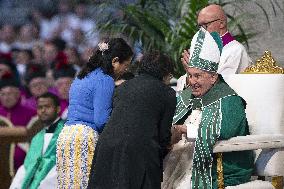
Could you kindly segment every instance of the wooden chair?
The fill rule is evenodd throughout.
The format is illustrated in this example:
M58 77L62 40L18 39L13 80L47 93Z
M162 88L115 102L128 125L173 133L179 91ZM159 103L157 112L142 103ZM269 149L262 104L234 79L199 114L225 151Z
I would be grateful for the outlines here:
M19 140L25 141L23 142L17 143L17 144L21 149L27 153L28 151L30 142L33 136L39 132L43 127L43 125L39 120L37 116L33 116L29 122L26 127L17 127L20 128L25 128L26 130L26 131L25 135L22 136L22 140L19 135L18 137L20 137Z
M43 128L43 124L39 121L38 117L33 117L30 121L26 127L16 127L6 118L2 116L0 116L0 155L0 189L3 188L9 188L11 180L15 174L14 167L14 159L15 145L17 144L23 149L27 152L29 147L29 143L33 136L36 134Z
M10 143L6 143L5 141L0 141L0 184L0 188L9 188L11 180L14 174L13 154L14 154L15 145ZM0 116L0 128L5 128L5 127L10 128L14 127L13 126L11 122L6 118L2 116Z

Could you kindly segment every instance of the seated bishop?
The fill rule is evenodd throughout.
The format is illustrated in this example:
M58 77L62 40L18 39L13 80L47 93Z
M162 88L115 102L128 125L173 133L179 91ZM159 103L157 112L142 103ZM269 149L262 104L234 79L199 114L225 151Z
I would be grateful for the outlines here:
M214 32L210 33L202 28L194 35L191 44L189 61L186 70L189 80L189 87L179 93L175 115L173 119L173 133L179 133L187 136L175 145L165 161L164 178L162 185L162 189L217 189L217 165L216 156L213 152L213 148L217 141L224 140L234 137L248 135L249 129L245 112L245 102L224 80L221 75L217 73L222 47L222 41L218 33ZM225 187L238 185L249 181L253 170L253 151L244 151L242 152L232 152L223 154L223 163Z

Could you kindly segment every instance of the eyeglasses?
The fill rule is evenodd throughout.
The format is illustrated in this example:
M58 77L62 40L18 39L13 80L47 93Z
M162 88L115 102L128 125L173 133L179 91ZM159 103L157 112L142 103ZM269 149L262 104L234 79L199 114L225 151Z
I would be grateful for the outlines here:
M212 23L220 20L222 19L217 19L204 23L197 24L197 28L201 28L202 26L206 31L207 29L207 27Z

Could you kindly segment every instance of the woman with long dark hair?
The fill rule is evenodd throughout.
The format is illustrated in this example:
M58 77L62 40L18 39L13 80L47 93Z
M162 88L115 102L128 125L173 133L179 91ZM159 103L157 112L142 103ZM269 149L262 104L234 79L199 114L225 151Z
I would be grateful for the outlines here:
M98 141L92 167L88 188L93 189L158 189L161 187L162 175L162 162L169 149L171 141L171 126L176 104L175 91L165 84L171 79L171 74L173 71L173 65L168 57L158 52L146 53L142 59L139 70L139 75L128 81L126 81L116 88L113 101L113 110L111 116Z
M69 93L69 103L67 120L57 142L57 159L58 183L58 188L85 188L87 187L90 170L94 152L95 146L99 136L103 129L112 109L112 98L115 85L114 83L115 79L125 72L131 61L133 53L129 45L122 38L115 38L99 43L94 53L90 58L87 64L82 69L72 84Z

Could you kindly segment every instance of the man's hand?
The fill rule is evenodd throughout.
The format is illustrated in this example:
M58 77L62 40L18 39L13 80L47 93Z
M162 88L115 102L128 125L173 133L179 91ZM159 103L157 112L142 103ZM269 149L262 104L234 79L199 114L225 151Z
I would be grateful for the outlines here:
M188 66L190 55L189 50L184 50L182 54L182 56L181 61L184 68L186 71L186 69Z

